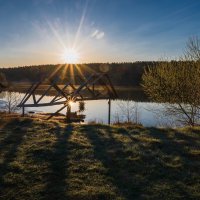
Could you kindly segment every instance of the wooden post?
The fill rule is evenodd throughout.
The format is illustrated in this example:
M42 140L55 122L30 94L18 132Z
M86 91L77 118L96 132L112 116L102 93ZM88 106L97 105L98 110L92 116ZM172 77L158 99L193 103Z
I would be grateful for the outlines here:
M25 109L23 105L22 110L22 115L24 118L25 113Z
M93 94L95 90L95 84L93 84L92 86Z
M108 123L110 126L111 118L111 99L109 99L108 102Z
M67 123L71 123L71 118L70 120L71 116L71 105L68 104L67 106L67 110L66 117Z

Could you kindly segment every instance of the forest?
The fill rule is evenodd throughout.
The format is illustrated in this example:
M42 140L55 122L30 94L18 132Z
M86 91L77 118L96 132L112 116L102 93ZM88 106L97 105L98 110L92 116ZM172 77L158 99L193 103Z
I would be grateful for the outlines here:
M65 64L60 64L52 65L54 64L40 65L26 66L20 67L4 68L0 68L0 73L4 74L9 82L35 82L40 80L47 76L49 76L52 74L56 74L63 78L63 80L71 77L74 73L74 77L82 75L87 76L94 72L107 72L110 77L113 84L117 86L130 86L135 87L140 86L145 67L149 66L153 66L156 62L135 62L131 63L101 63L79 64L73 64L69 65Z

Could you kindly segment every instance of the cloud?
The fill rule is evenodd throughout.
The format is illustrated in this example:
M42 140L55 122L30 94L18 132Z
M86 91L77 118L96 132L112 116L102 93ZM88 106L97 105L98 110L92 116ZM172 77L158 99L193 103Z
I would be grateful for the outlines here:
M100 39L104 37L105 33L104 35L104 32L101 32L96 35L96 39Z
M91 37L97 39L98 39L98 40L103 38L105 34L103 31L99 31L97 28L96 30L92 32Z
M100 31L96 29L91 35L92 38L96 36L99 32Z

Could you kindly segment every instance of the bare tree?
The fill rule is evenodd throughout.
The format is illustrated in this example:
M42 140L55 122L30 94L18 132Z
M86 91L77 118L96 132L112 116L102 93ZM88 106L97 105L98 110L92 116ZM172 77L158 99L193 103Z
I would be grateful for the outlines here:
M178 123L179 124L185 125L189 125L193 126L198 125L200 124L200 111L199 107L191 104L172 104L174 105L170 105L166 106L165 111L166 115L170 116L169 115L174 117L174 121L175 119Z
M188 42L186 43L186 47L184 56L186 60L191 60L196 61L200 60L200 40L198 36L194 36L194 37L189 38Z
M119 122L119 116L121 116L123 121L130 123L130 122L139 123L139 116L138 103L130 100L126 100L128 101L122 101L118 103L119 110L118 112L118 116L117 117Z
M20 100L20 95L18 93L10 91L8 91L7 90L6 95L5 97L6 103L5 107L7 111L9 114L13 112L14 112L19 109L17 106L19 104Z
M116 111L113 117L114 117L114 123L115 123L119 124L121 121L121 120L120 116L119 111Z

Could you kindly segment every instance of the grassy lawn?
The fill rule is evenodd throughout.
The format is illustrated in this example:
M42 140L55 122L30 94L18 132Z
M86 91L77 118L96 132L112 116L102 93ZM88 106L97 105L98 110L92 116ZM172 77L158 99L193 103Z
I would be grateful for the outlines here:
M123 127L100 125L68 125L53 121L50 122L26 118L0 118L0 200L16 199L25 200L40 199L53 199L57 200L68 199L151 199L200 199L200 129L166 129L146 128L138 126L129 126Z

